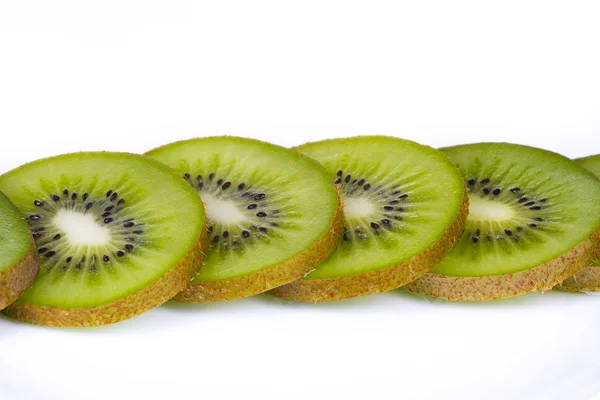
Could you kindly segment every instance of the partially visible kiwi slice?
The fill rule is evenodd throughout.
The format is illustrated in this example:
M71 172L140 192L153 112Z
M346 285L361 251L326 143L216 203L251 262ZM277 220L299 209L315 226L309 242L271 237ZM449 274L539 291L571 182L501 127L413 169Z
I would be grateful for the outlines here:
M577 273L572 277L562 282L557 288L561 290L569 291L592 292L600 292L600 260L598 260L594 265ZM600 155L596 155L573 160L578 164L585 168L600 178ZM600 235L597 247L599 252L598 257L600 258ZM597 207L600 207L600 199L597 199Z
M211 137L178 142L150 151L148 155L174 168L200 195L205 204L209 223L210 250L205 264L188 288L174 299L183 302L211 302L237 299L257 294L298 279L315 267L333 251L342 231L342 212L337 193L326 172L318 163L291 150L256 140L232 137Z
M335 252L315 270L302 279L271 291L271 295L303 302L320 302L333 301L395 289L423 275L442 259L460 235L465 221L468 205L464 184L460 174L445 154L429 147L405 140L381 136L367 136L308 143L295 149L300 152L322 163L342 194L345 214L344 234Z
M34 324L57 326L92 326L112 323L134 316L166 302L184 288L200 266L206 246L206 230L203 206L193 190L176 174L166 166L143 156L121 153L96 152L71 154L35 161L0 176L0 188L15 204L28 220L37 247L40 269L37 279L21 298L4 310L8 316Z
M502 143L481 143L451 147L443 149L457 165L464 177L469 194L470 210L466 228L460 240L444 260L429 273L405 287L409 290L444 299L469 301L505 298L536 290L547 290L590 265L597 251L597 242L600 231L600 208L597 203L600 196L600 181L589 172L561 155L532 147Z
M26 288L31 285L38 271L38 264L33 240L26 221L20 212L4 194L0 193L0 311L16 300Z

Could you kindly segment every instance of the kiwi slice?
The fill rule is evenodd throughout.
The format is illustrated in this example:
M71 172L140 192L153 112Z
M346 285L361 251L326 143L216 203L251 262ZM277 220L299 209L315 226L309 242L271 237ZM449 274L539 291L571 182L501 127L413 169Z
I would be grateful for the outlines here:
M596 205L600 194L600 181L587 171L559 154L526 146L502 143L479 143L443 149L457 165L464 177L469 195L470 205L466 228L460 240L447 257L429 273L407 286L408 290L444 299L469 301L505 298L532 291L547 290L581 270L591 265L600 231L600 208Z
M210 302L230 300L251 296L298 279L315 267L333 251L341 235L343 217L338 195L325 170L316 162L288 149L256 140L233 137L211 137L177 142L151 151L147 154L174 168L200 195L205 205L209 223L210 249L205 264L185 291L174 298L181 302Z
M26 221L20 212L4 194L0 193L0 310L6 307L17 299L25 289L31 285L38 271L38 263L34 244Z
M596 292L600 292L600 259L594 265L579 272L561 283L557 288L558 289L567 291ZM596 155L573 160L578 164L585 168L600 178L600 155ZM600 241L597 245L600 253Z
M395 289L423 275L442 259L460 235L466 218L468 202L462 177L446 155L439 151L410 141L385 136L369 136L320 141L299 146L296 150L322 163L342 194L345 218L344 233L334 253L315 270L302 279L269 292L276 296L302 302L320 302L333 301Z
M92 326L112 323L134 316L166 302L184 288L200 266L207 239L203 206L191 188L166 166L144 156L121 153L95 152L64 155L35 161L0 176L0 188L15 204L28 220L37 248L40 270L36 280L17 301L4 310L6 315L30 323L52 326Z

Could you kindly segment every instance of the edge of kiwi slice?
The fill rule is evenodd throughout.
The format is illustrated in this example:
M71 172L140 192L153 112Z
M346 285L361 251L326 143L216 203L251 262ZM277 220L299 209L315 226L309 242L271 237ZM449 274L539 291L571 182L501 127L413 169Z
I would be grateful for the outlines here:
M278 286L295 280L313 270L317 264L329 256L332 250L336 246L343 231L343 207L339 201L335 217L326 233L308 249L292 258L281 263L264 269L256 273L225 281L213 281L197 283L192 282L181 292L172 300L185 303L214 302L234 300L269 291Z
M350 275L339 278L310 280L302 279L270 291L274 296L299 302L309 303L330 302L392 290L396 289L414 280L416 276L421 276L428 272L435 265L449 252L459 238L468 214L468 198L466 193L460 210L461 211L439 240L420 254L407 261L387 268L354 275Z
M600 271L596 274L590 274L586 272L592 260L597 258L598 253L597 249L600 243L600 229L568 252L537 267L511 274L475 277L453 277L432 273L428 273L422 278L408 284L405 288L410 291L423 294L442 299L456 301L482 301L508 298L535 291L546 291L556 287L557 283L561 282L577 273L583 272L584 274L580 279L587 281L600 278Z
M465 223L468 211L468 198L459 173L446 155L432 148L408 140L385 136L360 136L308 143L294 149L322 163L339 189L345 206L345 222L344 235L333 255L304 278L270 291L269 294L280 298L307 303L332 302L396 289L421 276L435 266L448 252L459 238ZM440 183L432 178L425 178L433 168L438 172L447 166L449 172L443 176L454 183L444 187L448 189L453 188L460 189L460 195L443 198L432 196L433 188ZM443 223L437 223L435 236L423 240L423 228L431 219L431 204L445 204L453 211L445 214ZM405 242L415 231L420 239L415 242ZM387 157L379 157L387 151ZM420 168L414 168L416 162Z
M600 226L589 226L573 229L575 217L565 219L563 209L589 189L597 192L600 185L596 185L591 173L575 165L567 158L556 153L527 146L504 143L478 143L441 149L449 153L461 171L472 195L486 204L497 199L499 205L485 210L489 219L494 225L487 226L487 220L480 220L483 209L477 211L477 220L472 221L468 218L467 227L460 241L450 254L445 265L440 264L431 272L404 287L410 291L451 301L482 301L508 298L534 291L550 290L563 281L590 266L597 257L600 243ZM545 162L556 170L573 167L573 173L564 178L552 173L552 179L547 179L548 171L542 167L525 166L523 170L514 169L523 158ZM501 253L489 253L490 258L484 258L482 244L505 253L509 257L518 256L522 265L507 264ZM548 247L541 247L549 258L527 269L527 265L542 257L528 247L520 248L530 241L533 246L543 246L548 236ZM572 248L556 249L555 231L560 235L570 234L569 240L573 241L578 237ZM594 196L590 193L581 203L571 207L579 213L579 221L585 220L583 206L589 206ZM514 217L504 220L503 210L497 207L512 208L522 221L508 226ZM581 185L577 191L564 189L574 181ZM546 177L536 187L535 180L536 176ZM487 272L473 270L480 264L486 268ZM499 227L500 231L492 232L492 226ZM544 198L535 197L543 192ZM520 182L527 187L515 185ZM598 221L598 212L593 216ZM460 270L451 269L456 265Z
M598 249L597 260L593 266L587 268L562 282L562 283L555 288L562 291L579 292L600 292L600 238L597 245ZM598 177L600 178L600 154L586 157L573 160L576 163L587 169Z
M7 316L31 324L59 327L87 327L111 324L136 316L165 303L186 287L201 266L208 246L208 236L203 206L192 189L168 166L144 156L130 153L98 152L82 152L51 157L31 162L0 176L0 185L22 213L30 217L35 240L43 240L41 233L54 235L57 228L60 232L44 246L54 246L51 251L37 247L40 254L40 271L38 278L28 290L33 290L45 270L47 286L40 286L25 299L28 293L2 311ZM144 236L134 246L125 245L122 251L97 250L105 245L74 244L89 226L83 228L79 220L71 216L75 212L104 229L113 229L111 241L135 234ZM156 211L162 206L185 199L189 202L183 203L188 213L200 213L197 219L198 225L186 233L185 244L170 246L176 242L177 224L184 219L169 208L166 213ZM114 288L107 288L91 275L105 273L118 283L120 262L131 267L123 269L127 282L118 288L125 295L119 298ZM76 255L81 248L95 255L76 264L70 255ZM61 299L62 286L55 286L53 282L64 283L72 291L68 298ZM161 264L153 265L151 269L144 268L144 261L149 257L160 258ZM104 184L123 189L118 192L112 190L105 193ZM142 218L140 223L127 218L131 212ZM46 221L43 229L33 229L34 224ZM170 250L177 251L178 256L169 259ZM68 221L58 215L65 212L69 213ZM111 215L103 220L107 208L108 203ZM56 225L59 217L67 227ZM167 191L171 191L174 199L169 199ZM125 233L143 227L141 231ZM98 258L95 251L101 251Z
M12 265L0 272L0 310L4 309L16 300L31 284L34 280L39 270L39 266L34 242L26 222L17 208L3 193L0 193L0 206L4 215L12 221L7 221L8 226L0 226L0 231L8 235L16 235L16 229L13 225L18 224L22 238L16 238L16 240L22 239L29 242L29 249L26 254L22 258ZM19 250L15 257L21 257L22 253Z

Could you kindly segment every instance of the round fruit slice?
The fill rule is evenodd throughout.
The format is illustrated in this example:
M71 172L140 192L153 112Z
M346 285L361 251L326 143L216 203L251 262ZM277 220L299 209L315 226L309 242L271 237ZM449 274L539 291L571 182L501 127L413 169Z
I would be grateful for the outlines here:
M298 279L311 270L334 250L342 229L342 213L337 193L325 170L316 162L288 149L255 140L231 137L212 137L179 142L150 151L149 155L176 169L186 181L199 192L206 207L211 247L205 264L188 288L174 299L183 302L211 302L237 299L257 294Z
M389 137L371 136L321 141L300 146L296 150L322 163L341 192L344 205L345 224L343 237L334 253L315 270L302 279L269 292L276 296L302 302L321 302L338 300L395 289L423 275L442 259L460 235L466 218L468 203L462 178L447 156L437 150L409 141Z
M134 316L166 302L184 288L200 266L207 239L203 206L191 188L166 166L148 158L132 154L99 152L71 154L35 161L0 176L0 188L15 204L28 220L36 243L40 266L38 277L22 297L4 311L8 316L30 323L53 326L92 326L112 323Z
M563 156L547 151L525 146L501 143L480 143L443 149L458 166L467 184L470 202L469 215L466 228L459 242L445 259L428 274L407 286L409 290L445 299L466 301L500 299L538 290L547 290L591 264L596 250L595 242L600 231L600 208L597 203L600 196L600 181L587 171Z
M577 273L572 277L562 282L557 288L561 290L570 291L593 292L600 292L600 259L594 265ZM590 171L598 177L600 178L600 155L597 155L575 160L575 162ZM600 241L598 244L598 258L600 258ZM600 199L597 199L597 207L600 207Z
M33 282L38 271L38 264L35 249L29 228L23 216L4 194L0 193L0 310L16 300L27 287Z

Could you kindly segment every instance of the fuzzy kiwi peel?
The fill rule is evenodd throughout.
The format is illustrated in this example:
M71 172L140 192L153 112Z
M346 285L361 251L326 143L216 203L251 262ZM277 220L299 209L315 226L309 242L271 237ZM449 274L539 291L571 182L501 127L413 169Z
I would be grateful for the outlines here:
M40 261L40 272L37 278L18 300L4 310L3 314L21 321L39 325L61 327L84 327L111 324L140 314L169 300L186 287L201 266L208 246L206 219L202 204L192 189L168 167L144 156L125 153L93 152L68 154L32 162L0 176L0 187L29 220Z
M461 177L446 155L434 149L406 140L383 136L364 136L329 140L305 144L294 149L323 163L342 195L345 213L343 238L332 255L304 278L270 291L270 295L300 302L314 303L336 301L395 289L425 274L450 250L462 232L468 209L468 200ZM380 157L387 153L390 157Z
M456 163L465 178L471 199L477 206L468 218L466 229L457 245L443 261L430 272L404 287L411 291L447 300L464 301L481 301L507 298L534 291L549 290L565 280L590 266L597 257L600 232L600 216L593 204L600 193L600 185L592 175L563 156L543 150L524 146L501 143L481 143L444 149Z

